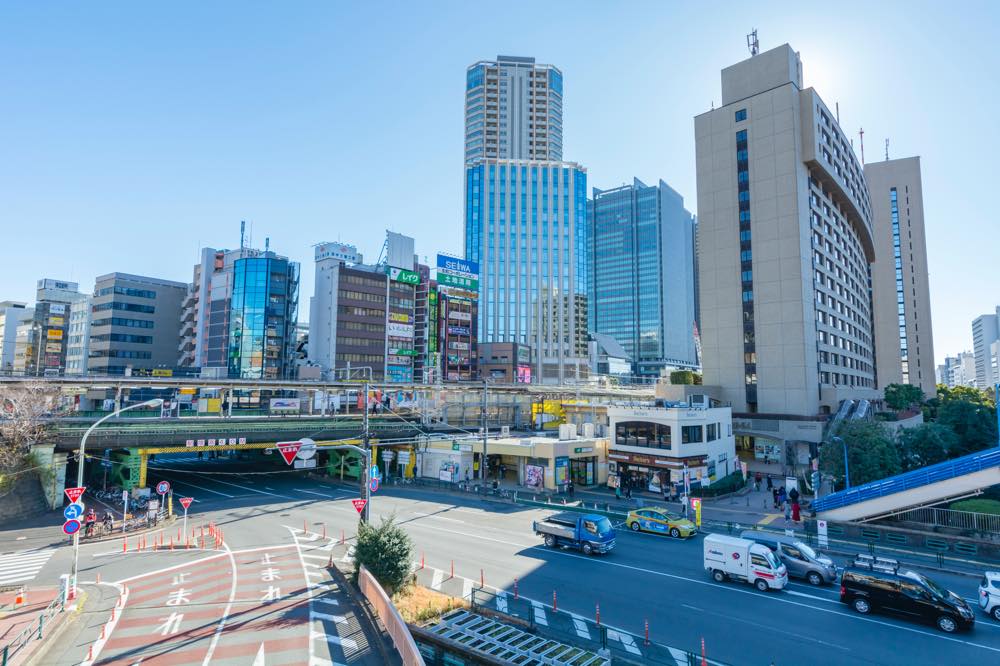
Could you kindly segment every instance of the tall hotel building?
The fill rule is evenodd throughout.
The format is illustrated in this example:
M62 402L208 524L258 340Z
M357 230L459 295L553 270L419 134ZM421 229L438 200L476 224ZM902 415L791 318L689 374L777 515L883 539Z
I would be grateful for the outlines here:
M874 242L876 259L872 268L872 282L878 387L882 389L891 384L909 384L920 387L926 396L935 396L934 360L920 162L919 156L869 163L863 167L872 201Z
M700 309L705 383L733 406L735 431L759 457L802 466L816 453L827 414L837 410L842 401L876 398L875 358L870 280L875 254L872 227L872 209L863 169L836 118L814 89L802 87L802 66L798 54L785 44L722 70L722 106L695 117L697 180Z
M478 62L467 69L465 107L466 118L465 145L465 258L480 265L478 327L480 343L516 343L529 346L535 382L556 383L588 376L586 281L586 171L581 165L562 160L562 74L556 67L536 64L533 58L499 56L495 62Z

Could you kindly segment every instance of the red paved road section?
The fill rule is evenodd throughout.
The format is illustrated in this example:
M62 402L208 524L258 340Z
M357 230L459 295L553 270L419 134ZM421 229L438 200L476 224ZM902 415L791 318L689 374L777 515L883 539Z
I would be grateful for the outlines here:
M114 632L95 663L105 665L132 666L138 662L145 666L184 666L204 663L211 651L210 664L223 666L252 663L263 649L267 665L305 663L309 662L309 594L301 562L295 546L235 554L236 586L233 597L233 568L229 556L218 557L136 580L129 584L129 601Z

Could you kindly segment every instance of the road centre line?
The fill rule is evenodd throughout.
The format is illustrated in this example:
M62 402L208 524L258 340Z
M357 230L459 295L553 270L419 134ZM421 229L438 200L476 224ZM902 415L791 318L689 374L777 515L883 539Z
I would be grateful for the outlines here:
M215 494L228 498L236 498L236 496L210 489L185 481L180 481L175 478L171 478L171 482L175 485L182 485L198 489L199 490Z
M768 594L739 589L734 586L729 586L626 564L614 562L589 556L578 555L545 548L547 552L584 561L641 572L716 588L734 593L744 594L771 601L793 605L813 610L880 625L917 634L971 646L1000 653L1000 648L998 648L891 623L879 620L824 608L805 603L780 598L775 594ZM517 543L475 535L423 524L424 528L520 547L527 547ZM541 545L536 544L527 548L542 549Z

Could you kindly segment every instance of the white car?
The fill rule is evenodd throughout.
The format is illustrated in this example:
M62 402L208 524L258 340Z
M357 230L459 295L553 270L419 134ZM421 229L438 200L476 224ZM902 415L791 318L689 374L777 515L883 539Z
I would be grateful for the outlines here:
M1000 572L992 571L986 571L979 587L979 606L988 614L992 616L995 620L1000 621Z

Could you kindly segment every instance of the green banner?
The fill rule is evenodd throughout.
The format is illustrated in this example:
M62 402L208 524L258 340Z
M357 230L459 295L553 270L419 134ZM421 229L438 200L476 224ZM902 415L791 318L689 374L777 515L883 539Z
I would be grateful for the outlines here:
M420 280L419 274L413 271L392 267L388 267L390 279L401 283L415 285L419 284Z
M478 291L478 279L454 275L438 271L438 283L445 286L457 287L475 291Z

